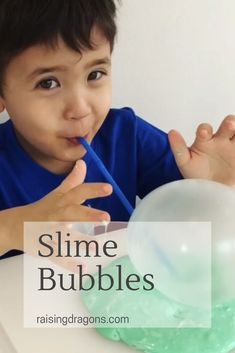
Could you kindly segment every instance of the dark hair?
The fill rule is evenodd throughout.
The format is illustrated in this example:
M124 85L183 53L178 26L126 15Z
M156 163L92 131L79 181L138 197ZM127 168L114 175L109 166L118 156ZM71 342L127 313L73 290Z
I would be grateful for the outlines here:
M59 35L70 48L81 53L81 50L94 48L90 37L92 28L96 25L106 38L110 44L111 52L113 48L116 31L115 16L116 18L116 9L115 0L0 0L0 95L3 95L4 70L11 59L33 45L44 44L55 48Z

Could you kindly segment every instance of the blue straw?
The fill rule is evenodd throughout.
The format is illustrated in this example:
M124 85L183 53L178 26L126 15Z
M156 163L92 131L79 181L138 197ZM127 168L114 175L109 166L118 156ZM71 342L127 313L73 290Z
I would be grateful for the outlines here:
M112 185L114 191L123 205L126 209L131 216L132 212L133 212L133 208L119 187L106 168L103 163L91 147L84 138L81 137L76 139L81 143L95 163L108 182Z

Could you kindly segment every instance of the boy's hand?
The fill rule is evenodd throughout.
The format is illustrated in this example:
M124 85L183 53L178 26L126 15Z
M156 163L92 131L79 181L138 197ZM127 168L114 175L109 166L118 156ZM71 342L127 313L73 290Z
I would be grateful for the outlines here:
M61 185L37 202L24 206L8 209L0 212L0 217L1 231L3 235L0 241L0 255L5 252L11 249L16 249L23 250L23 227L24 221L33 222L78 222L96 222L109 221L110 217L108 213L100 210L90 208L81 204L86 200L110 195L113 191L111 185L103 183L83 183L86 175L86 164L80 159L71 172L61 184ZM83 240L83 234L76 234L77 239ZM88 239L87 234L85 239ZM31 245L33 249L34 244Z
M109 221L110 217L108 213L82 205L85 200L108 196L112 193L112 188L110 184L102 183L83 183L86 175L86 165L84 161L79 160L73 169L60 186L44 197L40 200L28 206L32 208L33 213L31 221L80 221L84 222Z
M191 147L187 147L183 138L177 131L171 130L168 136L172 151L179 169L185 178L194 178L207 179L223 183L230 186L235 186L235 116L230 115L224 119L216 133L214 135L212 128L209 124L202 124L198 126L195 140Z

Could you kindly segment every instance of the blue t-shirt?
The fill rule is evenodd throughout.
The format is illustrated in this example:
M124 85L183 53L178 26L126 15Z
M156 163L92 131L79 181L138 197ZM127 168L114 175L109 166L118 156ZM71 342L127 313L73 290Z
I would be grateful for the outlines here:
M143 197L156 188L166 183L182 178L173 157L166 134L137 116L130 108L110 110L102 126L94 138L91 145L119 186L132 206L135 207L136 196ZM67 175L56 175L35 163L18 143L11 120L10 120L0 126L0 210L28 204L40 199L57 187ZM110 196L103 198L88 200L87 202L91 207L107 211L110 215L112 221L128 221L130 216L114 193ZM106 181L87 153L83 158L87 165L87 173L85 182L97 182Z

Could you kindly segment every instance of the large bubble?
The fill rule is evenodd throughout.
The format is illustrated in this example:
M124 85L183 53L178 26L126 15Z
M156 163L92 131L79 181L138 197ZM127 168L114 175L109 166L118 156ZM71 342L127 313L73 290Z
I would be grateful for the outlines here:
M211 288L213 302L224 302L235 297L235 189L212 181L188 179L167 184L153 191L142 200L133 213L128 226L128 249L131 260L138 271L143 275L147 273L153 274L156 288L169 297L184 304L203 307L209 306L211 295Z

